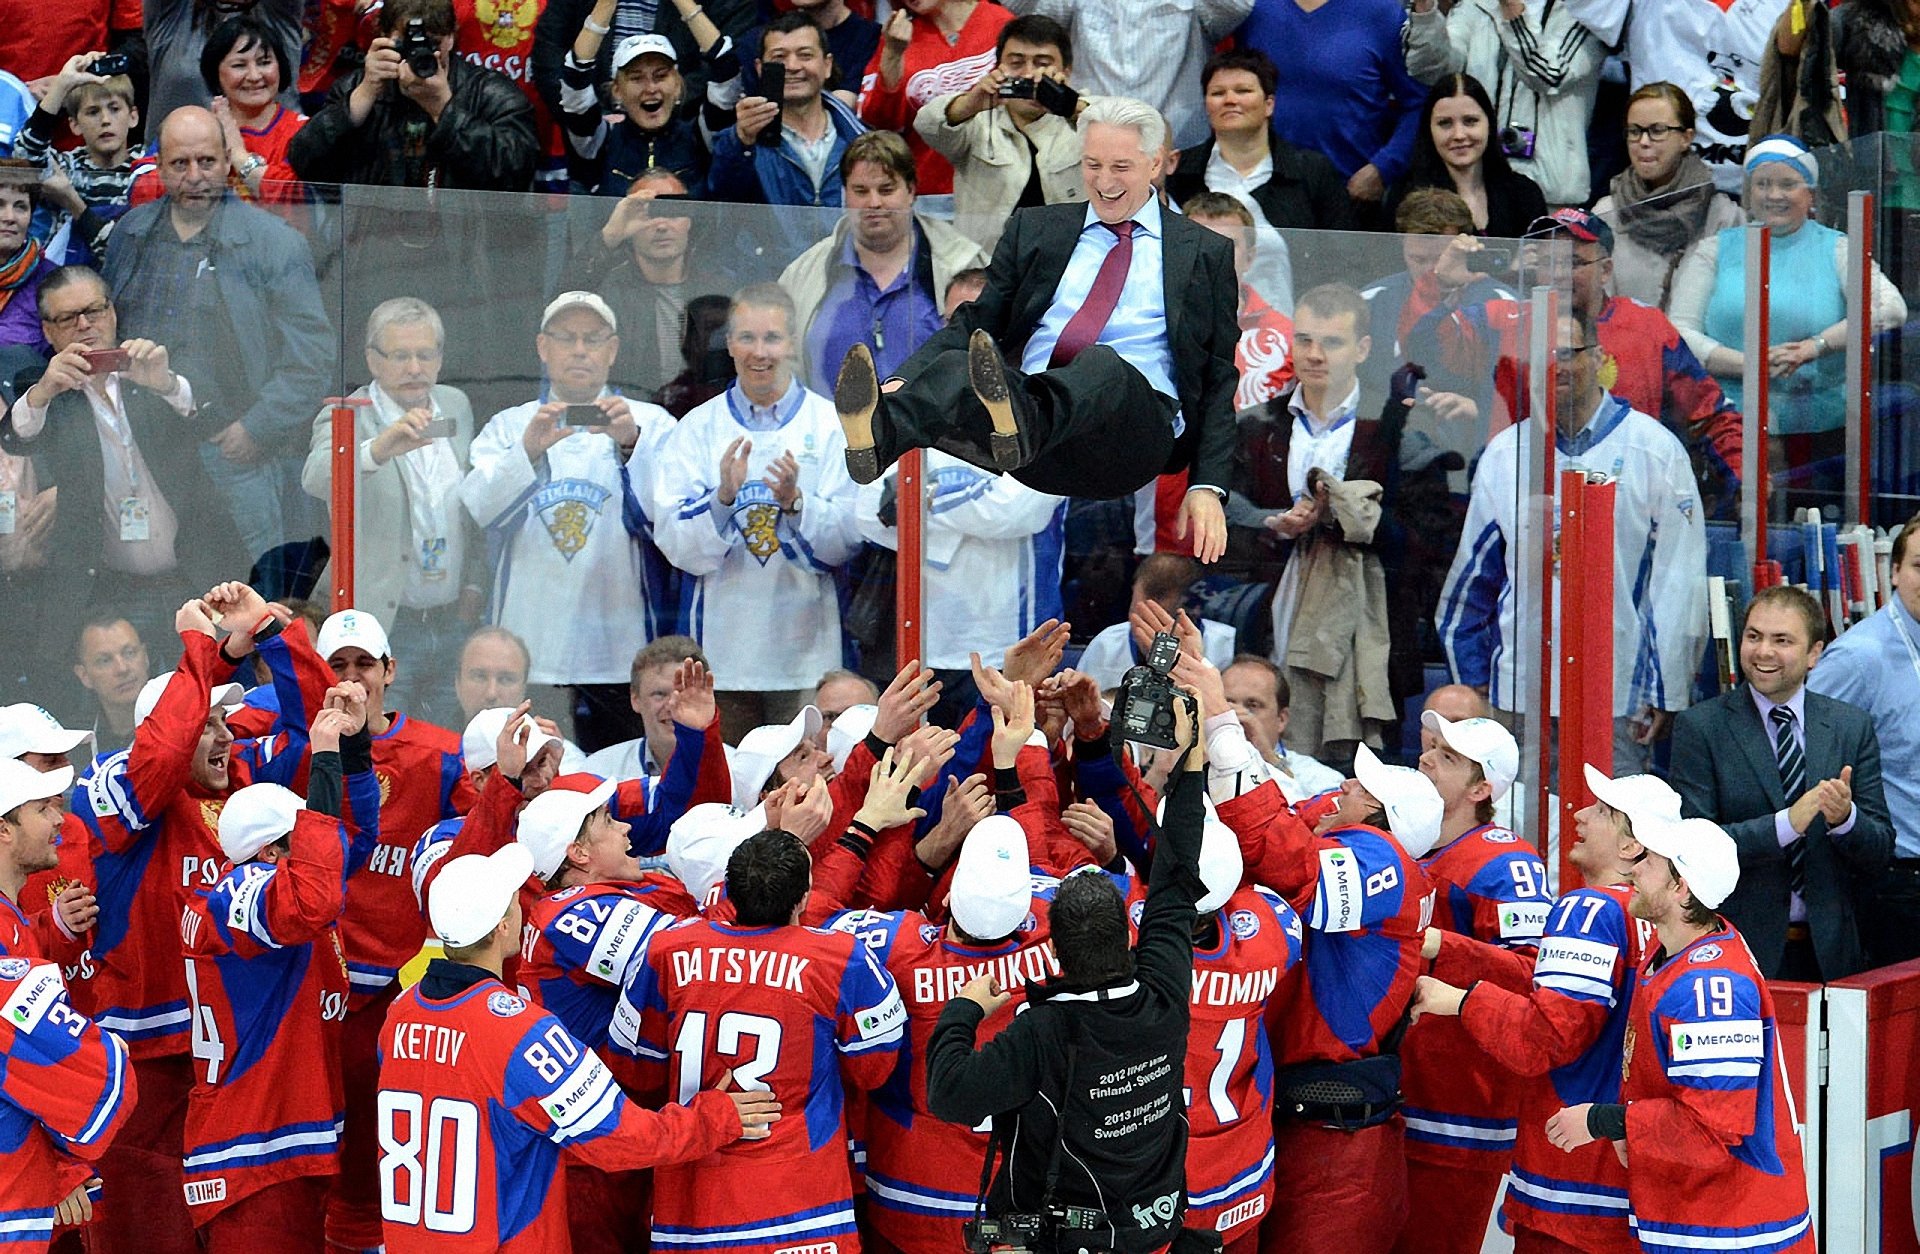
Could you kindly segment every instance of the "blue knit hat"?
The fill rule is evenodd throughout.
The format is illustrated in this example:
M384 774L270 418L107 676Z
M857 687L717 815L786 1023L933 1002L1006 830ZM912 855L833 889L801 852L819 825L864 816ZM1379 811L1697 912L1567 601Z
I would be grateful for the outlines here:
M1764 137L1749 147L1744 162L1745 173L1750 176L1761 166L1771 163L1785 164L1800 173L1809 187L1818 187L1818 163L1810 150L1796 138L1783 134L1773 134Z

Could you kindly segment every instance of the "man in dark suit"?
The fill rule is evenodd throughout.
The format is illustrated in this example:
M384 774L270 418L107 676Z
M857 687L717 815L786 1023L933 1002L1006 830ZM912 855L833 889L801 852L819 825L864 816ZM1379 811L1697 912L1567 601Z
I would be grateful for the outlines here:
M1193 532L1200 561L1215 561L1225 549L1224 497L1233 467L1238 291L1231 243L1213 232L1163 210L1152 186L1162 170L1165 123L1150 105L1109 97L1090 105L1080 118L1088 202L1017 210L997 245L984 290L879 388L869 352L857 345L842 366L834 400L847 436L849 472L858 483L872 482L906 450L933 446L1056 495L1114 498L1129 494L1165 470L1190 468L1190 487L1181 509L1181 533Z
M1852 705L1805 690L1805 678L1823 649L1824 620L1816 600L1800 589L1780 586L1761 590L1748 605L1740 642L1740 665L1747 682L1715 699L1680 713L1674 723L1671 778L1688 816L1708 817L1731 833L1740 849L1740 885L1720 908L1746 939L1767 978L1819 981L1843 978L1866 967L1855 916L1851 881L1879 873L1889 858L1894 836L1882 789L1878 743L1868 713Z
M198 446L211 433L196 411L191 382L172 369L168 349L148 339L120 340L115 309L100 274L82 265L53 271L41 288L40 317L55 353L41 375L20 377L17 400L0 422L0 448L34 460L41 484L60 489L48 545L53 558L41 579L35 605L49 653L34 669L50 683L63 682L72 660L66 653L89 612L110 607L120 610L146 641L171 639L171 619L182 600L248 569L235 527L206 474ZM127 355L123 364L90 356L116 347ZM171 664L171 658L155 657L157 669Z

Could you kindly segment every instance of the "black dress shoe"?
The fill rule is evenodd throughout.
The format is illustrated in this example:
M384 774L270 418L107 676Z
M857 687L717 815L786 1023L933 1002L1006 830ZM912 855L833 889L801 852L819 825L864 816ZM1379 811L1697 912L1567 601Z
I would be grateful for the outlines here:
M1022 433L1015 405L1006 381L1003 362L997 346L984 330L975 330L970 337L968 349L969 378L972 389L990 417L993 429L990 439L990 450L994 464L1002 471L1013 471L1027 462Z
M834 392L834 402L846 440L845 458L849 476L858 484L869 484L880 478L885 466L879 458L875 440L873 418L879 403L879 390L875 367L870 351L864 343L856 343L845 356L837 377Z

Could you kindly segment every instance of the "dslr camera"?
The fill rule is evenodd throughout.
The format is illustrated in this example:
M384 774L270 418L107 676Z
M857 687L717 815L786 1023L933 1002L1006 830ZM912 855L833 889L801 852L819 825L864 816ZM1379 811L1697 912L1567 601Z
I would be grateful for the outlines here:
M1014 1213L995 1217L982 1217L963 1223L963 1236L968 1254L1021 1254L1043 1248L1042 1239L1048 1228L1047 1218L1039 1214Z
M430 78L439 73L438 41L426 31L426 25L423 19L408 19L405 31L395 43L395 49L415 76L419 78Z
M1124 740L1172 751L1180 747L1176 737L1175 702L1185 705L1193 722L1198 722L1193 699L1174 685L1170 676L1179 656L1179 640L1173 633L1162 632L1155 635L1143 664L1131 668L1122 679L1114 705L1112 720Z

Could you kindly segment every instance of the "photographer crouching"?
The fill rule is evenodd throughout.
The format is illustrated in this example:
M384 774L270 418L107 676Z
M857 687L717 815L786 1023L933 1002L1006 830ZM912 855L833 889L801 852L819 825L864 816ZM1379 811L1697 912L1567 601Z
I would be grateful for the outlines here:
M1052 940L1062 974L1043 984L1028 985L1028 1008L982 1049L974 1049L976 1027L1008 998L992 977L978 977L944 1008L928 1047L927 1089L930 1111L945 1121L974 1125L991 1115L994 1133L974 1223L968 1226L968 1249L1155 1254L1178 1239L1219 1242L1217 1235L1182 1231L1187 1130L1182 1087L1189 1009L1195 903L1203 891L1198 872L1206 762L1195 701L1185 690L1168 691L1167 743L1184 756L1172 779L1135 947L1130 950L1126 906L1109 876L1085 871L1061 882L1051 910Z

